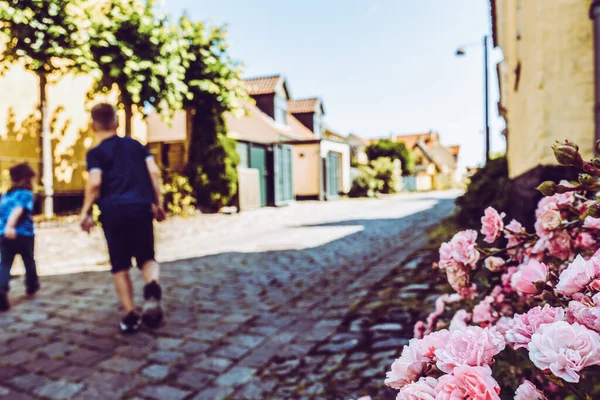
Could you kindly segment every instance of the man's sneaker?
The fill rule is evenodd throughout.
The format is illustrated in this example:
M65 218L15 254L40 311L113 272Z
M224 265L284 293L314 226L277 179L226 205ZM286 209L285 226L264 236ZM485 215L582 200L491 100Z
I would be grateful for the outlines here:
M162 296L162 290L160 286L155 280L145 285L144 290L144 296L145 302L143 306L142 320L145 325L150 328L155 329L161 326L163 319L163 311L160 304Z
M126 315L122 320L120 324L120 329L123 334L129 334L137 332L141 324L141 320L139 315L136 312L132 311Z
M40 286L39 282L37 282L34 284L26 287L26 293L28 296L32 296L34 295L40 290Z
M10 304L8 300L8 295L5 293L0 293L0 312L8 311L10 308Z

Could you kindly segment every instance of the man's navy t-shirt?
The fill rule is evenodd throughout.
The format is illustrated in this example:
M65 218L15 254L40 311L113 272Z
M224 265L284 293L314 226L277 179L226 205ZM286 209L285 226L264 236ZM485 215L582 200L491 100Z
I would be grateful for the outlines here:
M147 166L147 159L152 157L146 148L134 139L115 136L106 139L87 153L87 171L102 170L102 176L101 192L98 204L103 212L115 207L130 205L152 205L154 201L154 192Z

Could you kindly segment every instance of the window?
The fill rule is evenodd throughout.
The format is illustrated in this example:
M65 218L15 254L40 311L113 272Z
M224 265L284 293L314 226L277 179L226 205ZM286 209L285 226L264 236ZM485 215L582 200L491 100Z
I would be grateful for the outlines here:
M313 131L314 133L317 138L321 138L322 136L322 128L321 115L317 113L315 113L313 119Z
M287 115L288 107L287 100L279 95L276 95L274 101L274 118L276 122L287 126Z

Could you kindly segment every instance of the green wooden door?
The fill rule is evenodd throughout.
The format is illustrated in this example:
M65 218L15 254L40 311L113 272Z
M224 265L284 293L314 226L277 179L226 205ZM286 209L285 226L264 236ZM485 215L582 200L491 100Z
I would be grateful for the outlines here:
M267 152L264 147L254 145L250 145L250 168L257 169L259 172L260 183L261 201L261 206L267 206L267 161L266 163Z
M273 150L274 162L273 168L274 172L274 182L275 206L280 206L288 204L294 200L292 168L292 148L288 145L275 145Z
M334 199L339 197L340 180L339 173L339 153L330 152L327 156L326 161L326 175L325 179L326 185L326 199Z

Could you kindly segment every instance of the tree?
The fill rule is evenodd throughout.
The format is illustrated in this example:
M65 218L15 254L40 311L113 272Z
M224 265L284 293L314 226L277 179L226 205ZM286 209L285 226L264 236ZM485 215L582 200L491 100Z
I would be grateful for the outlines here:
M5 72L8 66L21 61L25 68L37 74L39 78L39 108L42 131L39 144L43 157L43 166L40 170L45 190L45 211L47 217L51 217L53 212L53 178L50 130L47 106L46 90L49 80L69 71L86 69L89 65L89 49L86 28L88 24L82 17L81 0L1 0L0 6L0 72Z
M392 160L400 160L402 164L402 172L404 176L411 175L414 171L415 164L413 156L404 143L400 142L395 142L388 139L384 139L369 145L366 150L366 154L371 162L383 157L389 158Z
M150 0L145 3L139 0L108 0L99 2L91 2L85 12L92 21L90 45L92 54L99 77L93 92L108 93L117 85L121 102L125 110L125 133L130 136L134 105L140 110L150 105L168 118L174 111L181 108L183 98L187 89L184 82L185 70L179 47L183 45L179 39L177 27L169 24L166 16L154 16L155 0Z
M203 23L190 21L185 15L180 21L180 39L188 45L181 48L181 55L186 69L185 80L188 85L188 95L184 101L184 106L192 116L192 129L189 146L187 175L192 186L199 205L205 208L216 210L229 204L237 193L237 168L239 161L235 141L227 136L227 130L224 113L230 111L238 111L241 105L249 100L240 78L239 65L230 58L227 52L226 31L223 27L214 27L207 29Z

